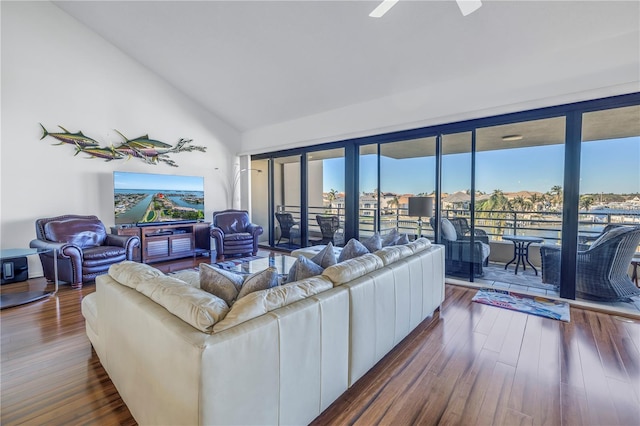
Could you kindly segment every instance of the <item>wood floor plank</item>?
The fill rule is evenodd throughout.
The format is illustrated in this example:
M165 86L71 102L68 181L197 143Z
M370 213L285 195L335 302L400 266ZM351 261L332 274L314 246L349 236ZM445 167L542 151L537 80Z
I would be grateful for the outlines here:
M640 323L619 321L609 315L572 308L570 324L471 302L475 290L447 285L442 311L425 321L316 419L314 425L380 424L401 425L419 424L466 425L470 424L515 425L619 425L640 424L640 378ZM0 398L2 406L0 421L2 425L42 424L53 425L95 424L104 425L136 425L135 421L99 361L86 336L80 306L82 298L96 289L90 285L79 291L63 286L56 297L0 312Z

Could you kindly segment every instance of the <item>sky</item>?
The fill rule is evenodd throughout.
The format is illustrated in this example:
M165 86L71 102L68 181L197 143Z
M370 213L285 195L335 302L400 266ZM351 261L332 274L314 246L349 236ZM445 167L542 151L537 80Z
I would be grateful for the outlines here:
M204 191L204 186L203 177L171 175L121 172L116 171L114 174L114 189L129 189L168 190L199 191Z
M548 145L544 146L477 152L476 157L476 189L488 194L499 188L504 192L515 192L525 190L546 193L555 185L563 186L564 145ZM640 137L633 137L582 143L580 193L640 193ZM422 192L431 193L435 188L435 157L426 157L406 159L396 159L381 157L381 191L386 192L418 194ZM464 191L470 188L471 153L448 155L443 158L442 184L444 192ZM344 159L324 159L324 171L323 192L333 189L344 192ZM372 192L377 186L376 173L376 155L361 156L360 171L360 191Z

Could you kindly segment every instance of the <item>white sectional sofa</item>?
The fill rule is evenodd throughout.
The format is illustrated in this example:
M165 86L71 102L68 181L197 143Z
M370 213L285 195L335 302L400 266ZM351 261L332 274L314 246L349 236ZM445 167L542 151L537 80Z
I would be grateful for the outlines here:
M328 267L320 276L253 293L237 301L230 310L220 306L219 299L199 289L197 270L165 276L150 266L128 262L113 266L107 274L96 278L96 292L83 298L82 307L89 339L122 398L139 424L225 424L306 424L313 420L426 318L432 316L444 299L444 249L421 239L408 245L390 247Z

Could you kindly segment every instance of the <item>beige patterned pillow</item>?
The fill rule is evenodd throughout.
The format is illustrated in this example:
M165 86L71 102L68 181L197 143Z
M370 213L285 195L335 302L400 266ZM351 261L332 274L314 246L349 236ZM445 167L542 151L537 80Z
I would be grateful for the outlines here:
M270 267L265 270L253 274L244 279L244 281L238 294L236 300L240 299L250 293L278 286L278 274L277 269L273 267Z
M222 299L230 306L232 305L234 300L238 297L240 290L243 285L244 277L241 275L215 267L205 263L200 263L200 288Z

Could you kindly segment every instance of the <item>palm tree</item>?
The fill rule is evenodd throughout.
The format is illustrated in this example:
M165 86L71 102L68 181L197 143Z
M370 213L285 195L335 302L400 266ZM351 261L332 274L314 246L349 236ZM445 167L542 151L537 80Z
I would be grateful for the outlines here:
M594 204L594 200L592 196L589 195L585 195L580 198L580 202L579 204L581 209L588 211L593 204Z
M563 201L563 191L562 187L558 185L555 185L550 189L549 194L551 195L553 203L557 206L562 205Z
M387 207L391 208L391 207L395 206L397 208L399 205L399 199L397 195L394 195L393 198L387 201Z
M478 216L492 218L501 220L493 221L493 223L497 223L496 228L494 231L497 234L501 234L503 228L507 226L505 222L506 217L506 213L492 213L495 211L506 211L512 210L508 199L500 189L496 189L487 200L479 204L478 210L486 212L487 213L479 213Z
M539 195L535 193L532 193L530 197L530 200L534 210L539 210L539 205L543 200L543 196Z
M525 199L521 196L517 196L511 201L511 205L512 205L514 210L518 210L523 211L526 203Z
M509 202L507 198L504 194L502 190L496 188L488 199L480 204L480 210L497 211L505 211L510 209Z

